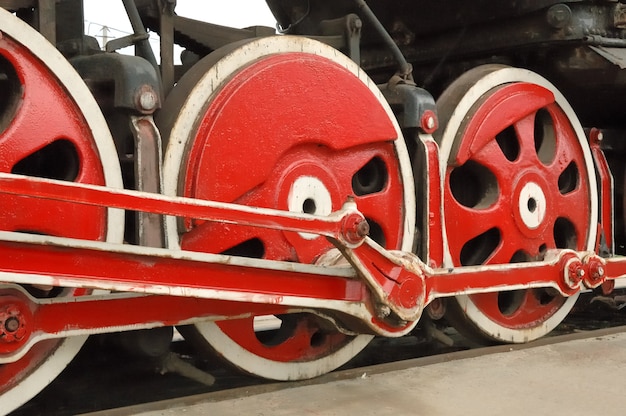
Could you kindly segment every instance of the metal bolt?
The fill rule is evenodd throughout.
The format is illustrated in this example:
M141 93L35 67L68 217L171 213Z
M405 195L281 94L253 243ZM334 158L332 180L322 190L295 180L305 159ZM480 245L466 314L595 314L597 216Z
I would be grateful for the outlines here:
M8 332L14 332L18 330L20 326L20 321L15 317L11 317L6 320L4 324L5 328Z
M593 267L593 265L592 264L591 271L591 275L593 280L596 281L601 281L605 274L604 268L601 266Z
M437 127L437 120L436 115L433 110L426 110L421 116L420 123L422 130L427 133L432 133Z
M370 227L367 221L363 220L356 226L357 234L360 237L364 237L368 236L370 231Z
M370 227L366 220L363 219L362 215L355 213L350 213L343 221L342 228L342 232L344 240L348 243L353 244L361 244L363 240L369 233ZM346 207L347 202L344 206Z
M568 25L572 17L572 11L567 5L563 4L556 4L548 9L547 14L547 21L549 25L556 29L561 29Z
M428 129L433 129L435 126L435 120L433 116L428 116L426 120L426 125Z
M26 322L26 318L20 309L17 305L9 302L6 302L0 309L0 343L7 344L18 342L22 340L25 336L27 331Z
M570 261L566 269L565 279L568 286L573 289L576 289L583 278L585 274L585 272L580 261L574 260L570 260Z
M147 111L151 111L155 109L158 101L155 91L146 89L141 92L139 98L139 104L142 110Z
M362 20L355 16L354 18L349 21L350 27L354 32L358 31L362 29Z

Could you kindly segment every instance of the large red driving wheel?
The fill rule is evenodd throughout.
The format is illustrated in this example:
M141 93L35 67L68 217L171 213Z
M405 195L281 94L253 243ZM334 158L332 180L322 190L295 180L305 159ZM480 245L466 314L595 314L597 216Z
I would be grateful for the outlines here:
M96 104L84 83L65 59L44 38L23 22L0 8L0 92L0 171L84 183L122 187L122 181L116 152L105 122ZM0 230L95 240L122 241L123 229L123 218L119 213L102 208L4 195L0 195ZM23 357L16 362L0 365L0 413L5 414L17 408L36 394L59 374L79 350L87 337L78 336L62 340L43 341L37 344ZM23 286L31 295L41 297L86 295L88 291L35 286ZM0 283L0 296L12 291Z
M175 88L165 105L160 123L169 142L164 169L166 193L326 216L341 207L348 195L354 195L358 207L370 223L372 237L387 248L407 250L411 248L414 208L410 164L401 134L390 110L373 84L355 64L332 48L310 40L292 37L277 37L245 43L213 54L193 68ZM369 342L370 336L349 336L340 332L328 321L313 313L296 313L274 317L254 318L200 324L182 331L188 339L194 339L245 372L271 379L300 379L313 377L336 368L354 356ZM179 246L186 250L228 254L292 262L315 263L332 247L325 238L313 235L207 222L185 220L169 223L170 247ZM271 331L259 331L259 322L274 325ZM176 110L180 113L175 119L171 118ZM179 234L170 232L178 226Z
M595 221L597 214L596 179L584 132L572 109L554 86L538 75L529 71L496 65L474 68L456 80L440 97L437 104L443 127L437 138L440 142L442 162L446 167L443 185L444 212L449 264L456 266L523 262L541 259L547 250L557 248L580 250L592 249L595 241ZM577 297L564 298L548 288L510 291L458 297L451 305L449 319L463 332L478 340L509 342L524 342L540 337L553 329L567 315Z

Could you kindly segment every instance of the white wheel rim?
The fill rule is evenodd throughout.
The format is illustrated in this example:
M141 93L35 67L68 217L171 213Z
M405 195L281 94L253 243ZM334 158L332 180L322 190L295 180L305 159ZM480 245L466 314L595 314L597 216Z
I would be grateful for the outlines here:
M493 88L504 84L523 81L541 86L551 91L554 95L555 101L567 116L577 136L584 155L591 195L590 202L590 221L588 225L589 234L586 244L586 250L593 250L596 239L596 228L593 221L597 218L598 208L597 195L593 192L597 187L593 160L585 138L585 133L572 108L564 97L554 85L536 73L527 70L516 68L503 67L487 74L472 86L465 94L455 108L443 133L440 146L440 157L442 200L443 196L445 173L447 166L452 154L455 137L466 115L470 112L473 105L485 94ZM536 339L553 330L567 315L576 302L578 294L567 298L564 304L552 315L538 326L524 329L513 329L499 324L490 319L479 309L469 296L464 295L456 297L462 311L483 333L495 339L506 342L521 343ZM445 252L444 266L453 268L444 220L444 241ZM532 192L538 198L542 197L533 187ZM538 219L529 218L530 223L534 224ZM520 200L518 204L526 203Z
M406 168L402 170L406 212L403 227L404 239L402 243L402 250L411 250L414 236L415 220L412 214L415 210L414 188L408 153L403 140L401 131L390 108L385 101L379 89L356 64L336 50L320 43L306 38L283 36L255 40L240 47L223 58L202 76L183 105L171 131L164 164L164 194L175 196L179 194L178 188L181 168L183 163L188 140L192 135L197 114L211 99L216 87L221 85L236 71L248 64L271 53L302 52L324 57L346 68L366 85L382 105L392 121L398 136L395 147L400 164ZM339 350L320 359L304 363L278 362L260 357L243 348L229 337L214 323L196 324L197 331L206 339L210 339L214 349L227 360L246 372L266 378L280 380L290 380L310 378L323 374L336 368L352 358L367 345L373 337L369 335L359 335ZM168 246L173 249L180 249L177 219L170 216L167 220ZM314 186L316 197L323 202L325 193L323 188ZM309 185L317 183L313 180L308 182ZM300 202L299 197L292 200Z
M47 66L56 76L80 109L91 129L102 163L106 186L123 188L120 168L116 150L105 120L96 102L84 82L65 58L36 31L4 9L0 9L1 31L25 46ZM46 359L18 384L2 394L0 402L0 413L4 414L13 411L28 401L54 380L78 352L86 340L88 336L77 336L62 340ZM124 225L124 214L122 210L108 209L106 241L122 243L123 239Z

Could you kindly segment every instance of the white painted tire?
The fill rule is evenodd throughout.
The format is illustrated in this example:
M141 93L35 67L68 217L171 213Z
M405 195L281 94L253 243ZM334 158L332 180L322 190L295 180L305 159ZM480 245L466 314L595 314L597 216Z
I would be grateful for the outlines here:
M178 95L175 87L172 93L174 100L181 100L180 108L176 113L176 119L172 120L174 109L163 117L171 119L165 124L172 124L171 131L162 133L169 138L164 161L164 193L168 195L180 195L181 171L185 162L185 155L189 145L188 140L192 136L199 113L212 100L213 96L228 80L230 76L253 62L270 54L297 52L316 55L327 59L348 70L372 92L387 113L395 128L398 138L395 142L395 147L402 169L406 213L403 228L402 250L411 250L415 225L415 207L413 177L408 154L400 129L391 110L377 87L357 65L335 49L315 41L300 37L283 36L252 40L233 47L195 74L195 84L189 93ZM195 325L195 333L210 343L210 348L227 361L247 373L264 378L279 380L292 380L312 378L331 371L347 362L366 346L373 337L369 335L360 335L338 350L324 357L306 362L281 362L261 357L243 348L223 332L217 324L208 322ZM172 249L179 249L179 225L174 217L167 218L168 247ZM328 198L327 191L316 180L310 180L305 185L314 188L311 192L325 202ZM325 203L321 211L330 209ZM303 238L313 238L304 234Z
M73 99L84 116L93 133L96 147L102 162L106 186L119 188L123 187L117 151L105 120L96 102L84 82L68 62L50 43L31 27L4 9L0 9L0 31L2 36L10 37L30 50L52 73L56 74L59 82ZM74 357L78 353L88 336L78 336L61 340L36 367L7 390L0 389L0 414L6 414L16 409L28 401L54 380ZM109 209L107 215L107 241L121 243L123 239L124 225L124 212L119 210Z
M455 159L457 135L478 101L495 88L509 83L524 82L538 85L552 92L558 105L568 118L575 133L583 153L587 172L585 178L590 189L589 202L590 218L587 227L588 233L584 246L584 250L593 250L596 239L596 222L598 211L597 187L593 161L583 129L571 106L554 85L539 75L528 70L497 65L484 65L464 74L466 85L462 81L452 85L442 96L449 107L442 116L442 130L435 135L440 146L441 184L442 193L444 189L447 165ZM468 333L479 333L478 339L487 339L492 341L518 343L526 342L542 337L554 329L567 315L576 301L578 294L568 298L556 312L535 326L524 328L510 328L493 321L478 308L470 296L457 296L454 310L465 317ZM445 253L444 266L453 267L453 262L450 252L449 238L453 238L454 231L445 229L444 219ZM532 229L539 220L524 217L527 226ZM537 200L541 200L542 193L538 192ZM455 105L450 105L454 100L459 100ZM445 207L442 215L446 216Z

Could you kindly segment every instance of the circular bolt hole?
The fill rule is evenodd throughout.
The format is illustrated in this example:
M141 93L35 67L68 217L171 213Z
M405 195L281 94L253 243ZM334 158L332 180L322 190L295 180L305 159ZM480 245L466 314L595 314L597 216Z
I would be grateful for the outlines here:
M307 198L303 203L303 213L310 214L315 214L316 210L316 205L314 200L310 198Z

